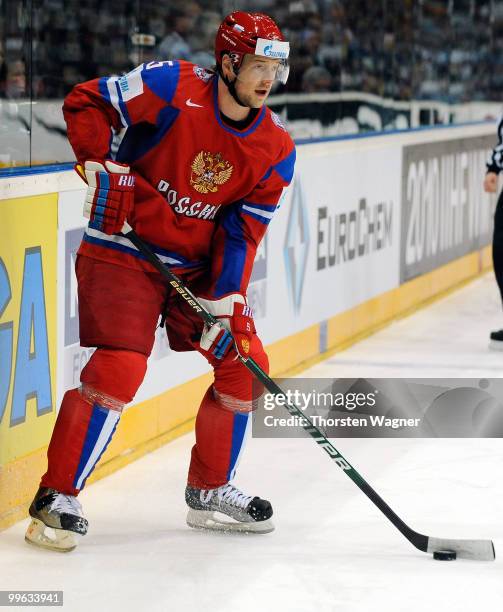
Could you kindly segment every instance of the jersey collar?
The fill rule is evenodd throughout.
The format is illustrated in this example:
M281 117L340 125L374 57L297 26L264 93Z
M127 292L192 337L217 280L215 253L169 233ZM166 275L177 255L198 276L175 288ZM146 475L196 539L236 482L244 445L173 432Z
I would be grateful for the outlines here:
M226 131L239 137L245 137L253 133L258 127L264 118L265 117L266 109L264 104L257 116L250 126L244 131L237 130L225 124L221 119L218 104L218 83L219 77L217 74L213 80L213 108L216 119L221 128L222 128Z

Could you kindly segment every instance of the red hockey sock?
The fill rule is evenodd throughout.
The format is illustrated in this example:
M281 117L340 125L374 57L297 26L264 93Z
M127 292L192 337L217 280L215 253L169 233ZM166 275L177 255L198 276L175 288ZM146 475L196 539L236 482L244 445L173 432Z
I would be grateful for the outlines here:
M213 386L207 390L200 406L196 421L196 443L192 450L188 479L189 486L205 489L217 488L232 479L236 467L245 441L247 428L250 418L250 413L236 412L222 407L222 404L214 400Z

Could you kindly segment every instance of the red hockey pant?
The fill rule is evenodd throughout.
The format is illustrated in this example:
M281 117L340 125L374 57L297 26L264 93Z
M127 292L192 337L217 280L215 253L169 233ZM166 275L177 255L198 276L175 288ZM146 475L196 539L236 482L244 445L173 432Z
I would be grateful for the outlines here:
M216 488L232 479L249 429L252 401L260 392L250 373L232 352L220 361L200 348L199 339L203 324L186 303L168 290L165 281L156 273L147 273L80 256L77 261L80 333L81 345L98 347L81 374L82 389L69 390L64 396L48 451L48 472L43 476L41 485L69 494L77 494L82 488L111 439L119 420L122 406L132 400L144 377L161 310L167 311L166 328L171 348L176 351L198 350L214 368L214 382L203 397L196 419L196 442L192 450L188 479L189 485L201 488ZM186 274L183 279L196 295L206 293L207 270ZM268 372L268 361L259 338L255 335L251 343L250 356Z

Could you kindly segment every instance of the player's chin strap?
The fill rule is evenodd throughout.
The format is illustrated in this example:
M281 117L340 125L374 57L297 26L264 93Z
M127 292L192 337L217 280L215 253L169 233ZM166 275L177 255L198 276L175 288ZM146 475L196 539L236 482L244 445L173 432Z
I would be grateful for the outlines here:
M235 85L237 81L237 69L234 73L236 77L234 81L230 81L229 78L224 75L222 70L220 66L218 68L219 75L231 95L236 102L238 104L242 107L247 108L252 108L245 104L241 101L237 93Z

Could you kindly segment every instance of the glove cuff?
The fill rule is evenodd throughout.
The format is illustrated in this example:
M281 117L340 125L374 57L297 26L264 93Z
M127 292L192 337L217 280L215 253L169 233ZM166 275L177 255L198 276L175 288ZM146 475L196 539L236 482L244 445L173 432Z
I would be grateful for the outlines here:
M234 306L236 303L241 304L247 308L248 308L245 296L238 293L233 293L218 299L198 298L201 304L215 317L232 317L234 313ZM250 310L250 317L251 315L251 308Z

